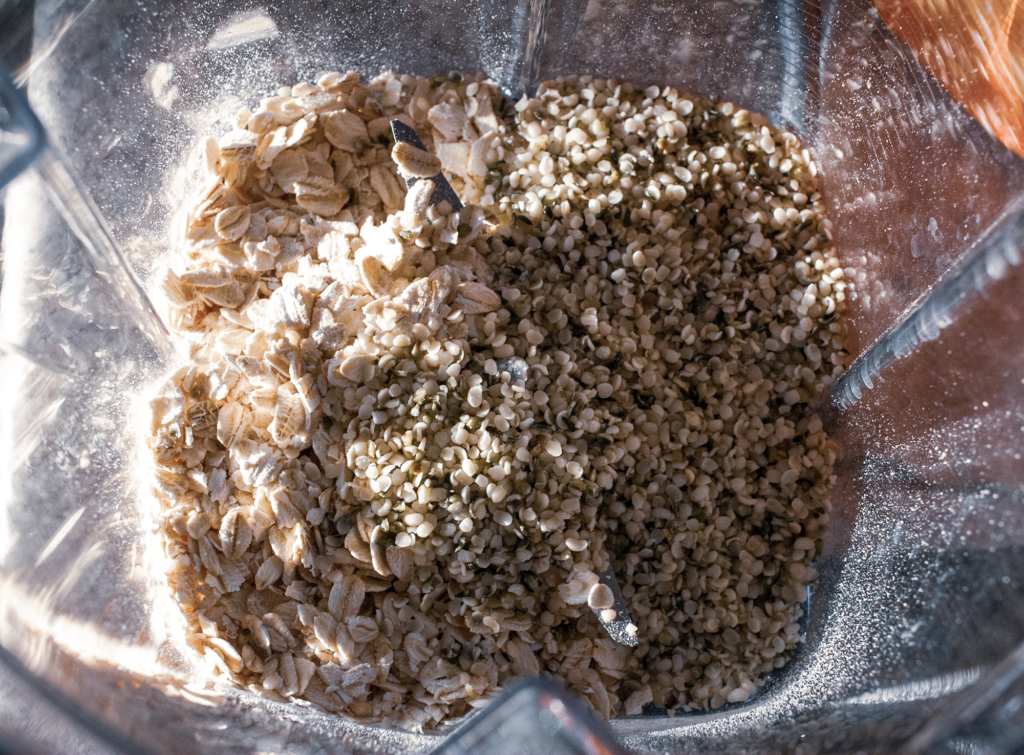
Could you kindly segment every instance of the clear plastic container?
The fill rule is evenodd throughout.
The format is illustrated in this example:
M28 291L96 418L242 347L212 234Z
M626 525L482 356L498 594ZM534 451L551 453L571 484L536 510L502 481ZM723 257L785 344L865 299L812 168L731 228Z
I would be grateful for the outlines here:
M831 536L813 589L806 641L794 662L752 701L712 713L615 719L610 727L629 750L676 752L1013 752L1024 746L1024 271L1019 262L1024 229L1024 165L953 102L865 3L806 0L691 0L644 4L607 0L429 0L395 3L306 0L268 4L190 0L0 1L0 51L20 78L54 148L45 150L10 92L2 92L0 165L27 152L36 162L5 189L0 327L0 691L0 750L64 752L421 752L443 745L442 738L364 727L308 707L278 705L235 690L207 690L180 649L160 630L170 605L142 543L150 525L135 475L134 404L142 388L174 360L174 349L141 292L166 250L196 162L193 147L200 136L228 128L233 111L279 85L311 79L324 70L486 72L516 95L557 74L586 73L719 95L801 133L818 162L837 249L857 292L849 307L851 367L822 410L840 447ZM479 740L475 752L499 751L493 740Z

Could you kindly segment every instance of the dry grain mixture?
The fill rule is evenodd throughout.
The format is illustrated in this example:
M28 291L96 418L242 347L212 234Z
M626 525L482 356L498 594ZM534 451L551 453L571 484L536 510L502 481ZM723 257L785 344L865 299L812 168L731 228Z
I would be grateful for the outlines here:
M164 284L174 327L190 341L193 358L155 400L151 443L170 583L187 618L189 639L223 677L272 698L302 698L361 720L428 728L483 704L511 677L545 671L560 678L605 716L639 713L646 704L691 710L743 700L794 652L800 604L828 521L827 495L834 452L811 408L842 368L843 273L832 250L809 156L794 137L731 105L587 76L548 83L505 118L503 96L485 80L384 75L365 85L354 75L328 74L316 84L287 87L238 118L237 129L206 146L210 179L190 215L184 253ZM408 193L392 159L389 120L398 116L416 129L467 206L425 208L432 184L420 180ZM595 576L611 561L640 636L635 650L613 644L588 608L609 603ZM428 175L437 167L430 155L399 152L409 175Z

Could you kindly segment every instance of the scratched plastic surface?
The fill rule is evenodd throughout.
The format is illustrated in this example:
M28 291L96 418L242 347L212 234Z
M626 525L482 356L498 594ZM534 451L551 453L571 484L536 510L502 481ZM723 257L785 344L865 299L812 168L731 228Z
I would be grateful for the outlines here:
M555 74L590 73L720 95L800 132L819 162L836 245L857 291L849 306L850 346L857 361L822 410L842 449L834 496L834 525L813 594L807 640L794 663L752 701L717 712L674 717L651 715L611 722L623 746L642 752L1011 752L1024 740L1024 462L1024 296L1023 163L953 102L865 3L783 0L687 0L680 2L429 0L413 3L299 1L270 3L163 0L52 0L36 4L29 64L18 67L33 106L67 163L50 154L6 189L0 305L0 638L0 687L42 696L38 705L0 705L0 726L47 751L155 752L416 753L443 746L442 738L369 728L310 709L262 702L244 693L205 691L181 650L160 633L160 581L138 544L147 526L133 469L132 401L174 354L140 307L97 228L68 226L57 206L76 206L74 175L108 223L109 232L145 286L164 254L196 161L192 148L199 135L228 128L233 111L279 85L307 79L326 69L487 72L516 94Z

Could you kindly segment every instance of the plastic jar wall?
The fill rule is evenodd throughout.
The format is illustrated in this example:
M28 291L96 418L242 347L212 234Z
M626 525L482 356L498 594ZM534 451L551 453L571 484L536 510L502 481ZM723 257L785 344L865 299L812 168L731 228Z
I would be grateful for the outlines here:
M1024 276L1019 249L1024 237L1024 164L963 112L864 3L781 0L662 3L426 0L408 4L304 1L274 3L125 0L0 3L5 55L16 58L31 103L55 147L6 188L0 323L0 460L0 727L51 752L420 752L438 745L437 737L390 732L235 692L206 691L170 640L160 634L161 583L138 544L148 525L133 478L132 400L163 368L173 348L117 255L118 246L144 285L164 251L187 181L186 165L197 137L224 127L235 110L280 85L312 78L324 70L418 72L483 70L516 95L560 74L589 73L719 95L801 133L819 164L837 251L857 286L848 311L853 365L822 410L840 446L831 540L819 565L806 644L789 670L750 703L719 713L614 720L613 731L632 750L681 752L1014 751L1024 738L1024 381ZM5 104L3 128L11 134L16 113ZM8 139L0 151L0 165L19 144ZM97 223L86 194L110 226Z

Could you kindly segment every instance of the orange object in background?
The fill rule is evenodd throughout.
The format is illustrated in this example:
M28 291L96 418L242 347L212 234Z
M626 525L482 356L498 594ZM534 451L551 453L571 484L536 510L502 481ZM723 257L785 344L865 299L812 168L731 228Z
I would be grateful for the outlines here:
M888 27L909 46L945 89L978 121L1010 149L1024 157L1024 8L1018 9L1019 0L952 0L876 0L875 6Z

